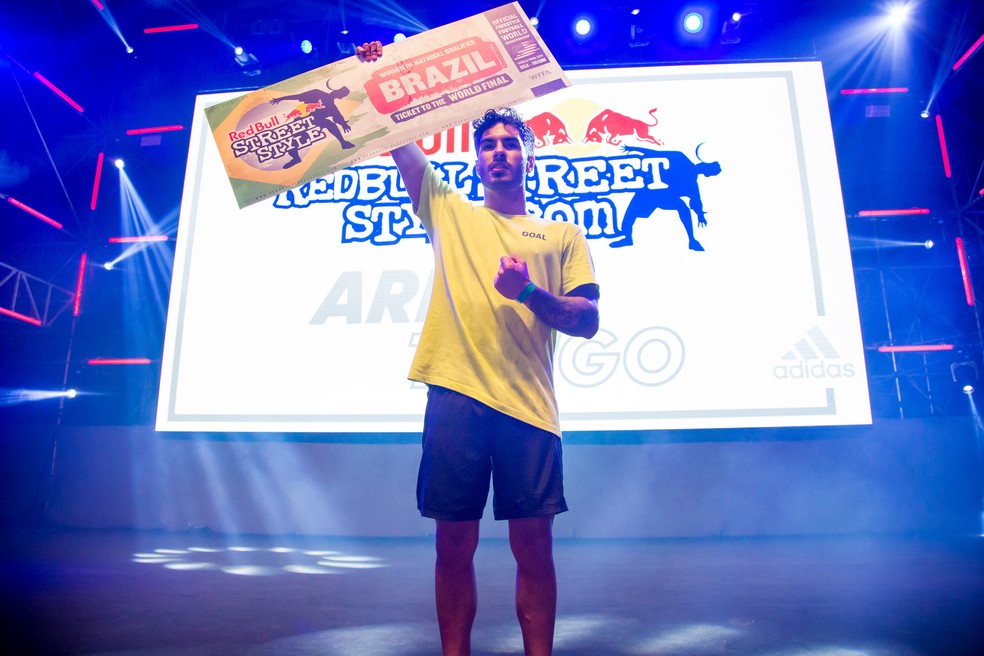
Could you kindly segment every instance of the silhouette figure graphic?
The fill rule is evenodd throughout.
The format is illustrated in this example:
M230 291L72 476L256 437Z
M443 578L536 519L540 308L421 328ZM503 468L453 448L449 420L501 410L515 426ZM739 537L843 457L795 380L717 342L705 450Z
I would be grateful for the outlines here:
M695 163L680 151L667 151L628 146L622 146L623 152L661 158L668 161L668 166L660 163L660 178L668 187L659 189L641 189L635 193L626 210L622 222L622 238L609 244L613 249L633 244L632 231L636 219L648 217L657 209L676 210L688 236L690 250L704 251L703 247L695 238L691 211L697 216L699 228L707 225L697 179L701 175L708 177L717 175L722 171L719 162Z
M313 89L296 94L279 97L270 100L270 104L277 104L285 100L295 100L307 104L307 108L312 108L310 115L313 123L325 129L336 138L343 149L355 148L355 144L348 141L342 136L342 130L348 132L352 129L336 106L335 101L344 98L350 93L346 86L336 90L331 89L330 80L325 83L329 90L327 92L319 89ZM306 143L286 152L292 158L282 166L283 170L289 168L301 162L299 151Z

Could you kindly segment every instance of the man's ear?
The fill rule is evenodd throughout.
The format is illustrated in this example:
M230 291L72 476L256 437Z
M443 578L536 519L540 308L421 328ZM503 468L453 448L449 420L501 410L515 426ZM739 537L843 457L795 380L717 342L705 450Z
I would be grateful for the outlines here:
M530 154L527 158L526 172L529 174L533 172L535 165L535 156Z

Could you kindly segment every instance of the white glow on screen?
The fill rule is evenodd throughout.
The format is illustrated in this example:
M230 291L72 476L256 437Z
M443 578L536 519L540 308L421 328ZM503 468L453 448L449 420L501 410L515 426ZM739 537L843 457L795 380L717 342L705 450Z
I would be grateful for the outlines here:
M601 331L590 341L559 336L554 363L563 430L594 431L821 425L870 423L870 409L851 258L822 70L816 62L796 62L568 71L574 86L518 107L527 119L552 126L537 151L536 196L548 211L568 211L577 223L588 206L623 215L639 188L672 186L650 173L674 166L667 157L721 166L718 174L695 174L708 225L693 227L703 251L691 250L677 209L657 208L635 222L632 247L612 248L620 220L588 229L589 244L601 286ZM425 309L432 268L431 247L422 239L392 234L342 241L361 228L345 211L385 172L396 173L391 158L376 158L269 201L238 210L211 135L203 127L203 108L234 95L200 96L193 126L169 306L157 425L159 430L281 432L420 432L426 390L405 380ZM467 176L474 161L474 149L462 152L462 130L457 127L423 141L431 159ZM402 190L388 187L371 198L373 212L399 212L410 203ZM624 147L668 151L674 155L641 155ZM344 191L330 198L324 191L336 184Z

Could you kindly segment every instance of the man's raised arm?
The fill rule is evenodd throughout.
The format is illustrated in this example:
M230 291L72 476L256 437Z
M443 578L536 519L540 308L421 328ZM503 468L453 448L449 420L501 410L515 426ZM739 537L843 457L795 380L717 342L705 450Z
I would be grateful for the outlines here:
M412 203L414 210L418 207L423 176L429 161L415 141L411 143L391 150L391 154L400 174ZM362 62L374 62L382 56L382 44L378 40L356 47L356 55Z

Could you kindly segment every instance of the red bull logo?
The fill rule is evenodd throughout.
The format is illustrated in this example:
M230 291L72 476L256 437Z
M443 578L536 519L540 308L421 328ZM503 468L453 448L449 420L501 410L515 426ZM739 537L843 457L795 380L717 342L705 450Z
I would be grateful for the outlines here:
M658 124L655 114L657 108L652 108L649 113L654 121L651 125L637 119L632 118L609 109L605 109L590 121L583 141L585 143L599 143L604 142L613 145L620 145L625 137L633 137L639 140L658 145L663 145L662 141L652 136L650 130Z
M573 143L569 136L569 133L563 120L551 112L544 112L529 119L527 123L536 136L535 147L539 148L550 145L565 144L569 144Z
M299 107L284 115L284 120L288 121L294 118L305 116L313 111L317 109L324 109L325 107L321 100L316 103L306 103Z

